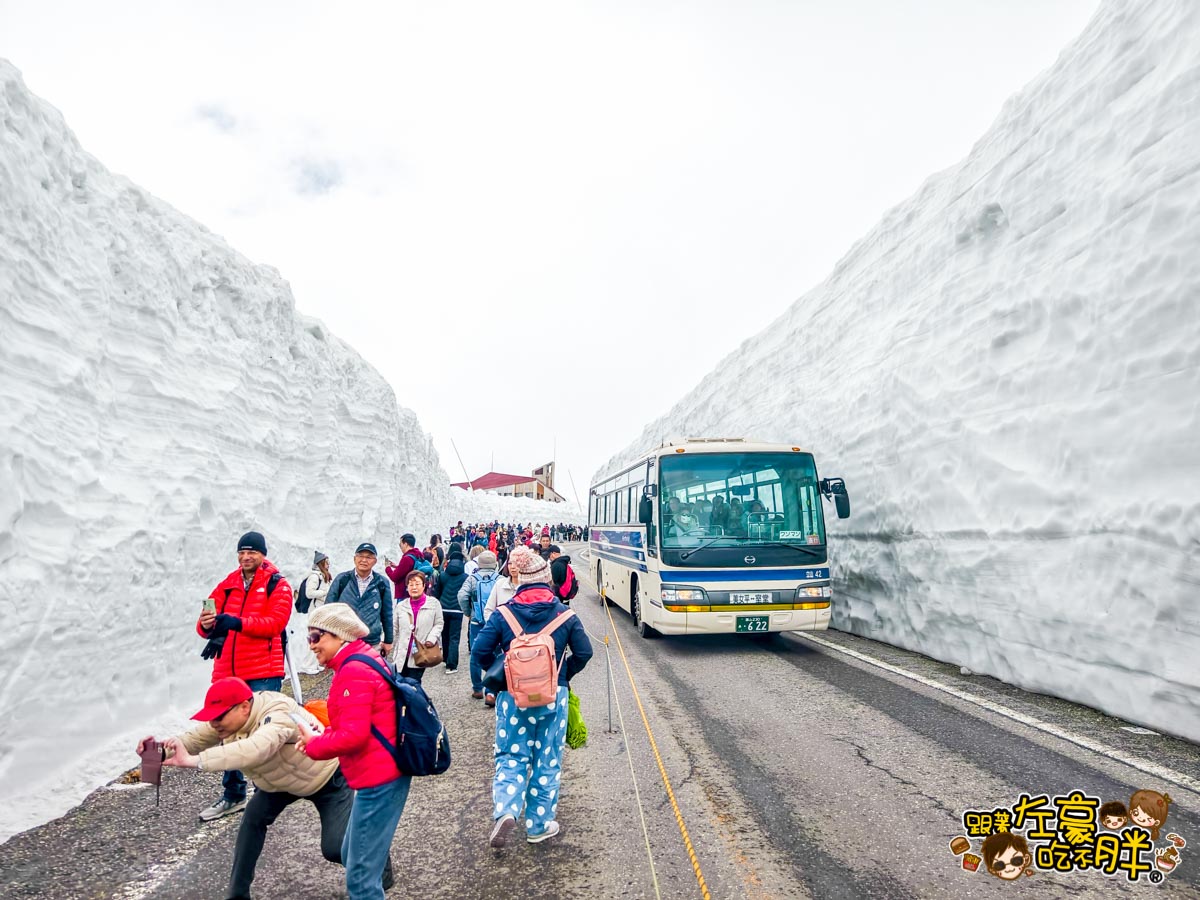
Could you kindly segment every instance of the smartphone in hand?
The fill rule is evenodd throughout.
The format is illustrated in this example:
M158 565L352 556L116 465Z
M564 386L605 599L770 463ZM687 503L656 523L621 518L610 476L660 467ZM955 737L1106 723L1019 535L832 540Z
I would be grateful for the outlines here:
M163 744L156 740L151 740L144 743L141 755L140 781L146 783L157 785L161 784L161 773L163 760L165 755Z
M203 606L203 612L211 614L216 614L215 600L211 597L207 597L204 601Z

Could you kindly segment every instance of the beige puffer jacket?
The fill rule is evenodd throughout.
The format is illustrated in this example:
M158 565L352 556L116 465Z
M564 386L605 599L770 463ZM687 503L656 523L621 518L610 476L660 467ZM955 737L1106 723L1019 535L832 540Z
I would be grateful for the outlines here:
M181 736L189 753L198 754L204 771L242 770L257 787L268 792L284 792L303 797L313 795L328 782L338 767L338 760L312 760L294 747L301 734L288 713L299 710L311 721L313 717L283 693L267 691L255 693L247 722L241 731L223 744L211 725L204 723Z

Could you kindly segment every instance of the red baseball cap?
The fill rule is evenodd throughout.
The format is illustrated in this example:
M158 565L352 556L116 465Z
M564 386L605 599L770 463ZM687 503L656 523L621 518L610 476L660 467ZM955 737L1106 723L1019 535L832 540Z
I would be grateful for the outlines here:
M239 678L230 676L219 679L213 683L206 694L204 706L191 718L198 721L207 722L219 717L239 703L252 699L253 692L245 681Z

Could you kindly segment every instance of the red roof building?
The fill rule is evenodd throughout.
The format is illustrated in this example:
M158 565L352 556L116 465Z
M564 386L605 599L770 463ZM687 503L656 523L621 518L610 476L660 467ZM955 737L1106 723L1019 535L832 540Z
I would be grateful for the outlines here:
M525 475L521 476L492 472L486 474L469 482L454 483L450 486L468 490L488 491L501 495L531 498L556 502L562 502L566 499L554 490L552 466L548 464L535 472L533 476Z
M494 490L498 488L513 486L531 481L529 476L518 476L492 472L482 476L469 482L454 483L452 486L464 489L485 490Z

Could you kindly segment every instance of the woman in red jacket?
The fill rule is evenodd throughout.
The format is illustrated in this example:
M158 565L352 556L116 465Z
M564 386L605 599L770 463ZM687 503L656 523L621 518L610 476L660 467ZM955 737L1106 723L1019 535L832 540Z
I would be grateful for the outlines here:
M346 603L325 604L310 616L308 640L319 662L335 672L328 696L329 728L318 735L308 736L299 746L311 759L339 758L343 775L356 793L342 848L342 857L345 867L349 900L384 900L383 878L391 844L409 792L411 777L401 775L391 754L382 741L372 734L373 727L393 746L397 738L396 710L392 689L375 669L360 661L348 661L349 657L358 653L384 663L378 653L362 640L369 630Z

